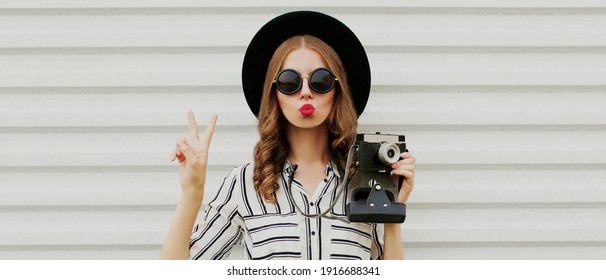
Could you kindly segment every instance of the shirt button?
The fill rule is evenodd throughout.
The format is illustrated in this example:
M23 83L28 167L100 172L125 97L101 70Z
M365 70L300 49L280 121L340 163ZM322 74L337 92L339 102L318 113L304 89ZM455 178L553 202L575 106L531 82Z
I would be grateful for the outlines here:
M310 202L310 206L314 206L314 203L312 202Z
M315 236L316 232L314 231L312 231L311 234L313 236Z
M327 182L327 179L322 180L325 182Z

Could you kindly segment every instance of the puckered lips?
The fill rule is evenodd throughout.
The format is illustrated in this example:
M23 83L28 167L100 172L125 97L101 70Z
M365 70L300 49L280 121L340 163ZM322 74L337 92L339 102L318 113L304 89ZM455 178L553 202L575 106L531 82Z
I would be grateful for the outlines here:
M300 107L299 112L305 117L311 117L315 111L315 107L313 105L309 104L304 104L304 105Z

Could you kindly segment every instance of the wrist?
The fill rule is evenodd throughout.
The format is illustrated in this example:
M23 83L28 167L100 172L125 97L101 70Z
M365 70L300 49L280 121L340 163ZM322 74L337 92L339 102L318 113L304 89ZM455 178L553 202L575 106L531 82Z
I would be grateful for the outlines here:
M203 196L203 191L198 191L191 189L183 189L181 192L181 200L184 200L193 202L198 203L198 204L202 202Z
M385 224L384 225L384 230L385 234L395 234L400 235L401 229L401 224L399 223L387 223Z

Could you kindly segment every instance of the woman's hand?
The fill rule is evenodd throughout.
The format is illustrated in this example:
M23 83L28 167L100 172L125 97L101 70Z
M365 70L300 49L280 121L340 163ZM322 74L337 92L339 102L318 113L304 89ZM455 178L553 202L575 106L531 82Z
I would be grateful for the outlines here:
M397 185L399 182L399 176L404 176L400 190L398 194L397 202L406 203L409 196L413 189L414 183L414 164L416 160L414 156L407 152L401 154L401 160L391 165L392 169L391 175Z
M180 183L183 191L196 196L202 196L205 183L208 154L209 147L217 119L217 115L212 116L202 138L200 140L197 124L192 111L188 111L188 123L190 135L190 141L185 137L176 141L176 145L170 156L171 161L178 160L179 166Z

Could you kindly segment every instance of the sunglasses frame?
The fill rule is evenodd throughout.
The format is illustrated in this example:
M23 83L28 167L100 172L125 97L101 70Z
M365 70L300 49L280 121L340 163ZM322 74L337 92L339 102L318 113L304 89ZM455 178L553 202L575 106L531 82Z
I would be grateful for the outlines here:
M280 92L286 95L292 95L300 91L304 82L300 82L296 90L292 91L293 92L284 91L279 87L277 83L278 77L282 74L287 71L291 71L297 74L301 80L307 78L309 88L315 92L319 94L324 94L330 92L335 86L335 85L339 80L333 72L328 69L323 67L319 67L312 71L309 76L303 76L297 71L293 69L289 68L284 69L279 72L278 73L272 83ZM312 86L310 78L312 76L318 71L323 70L329 72L333 76L333 80L331 85L329 89L325 91L318 91Z

